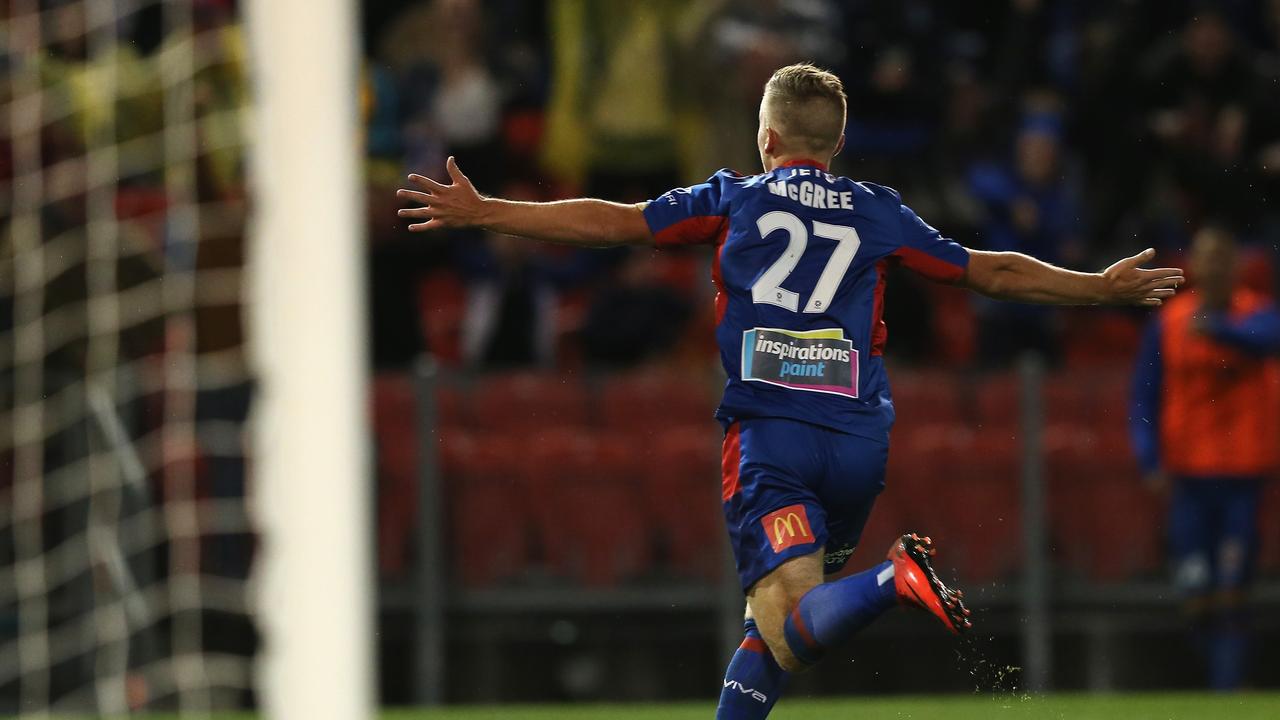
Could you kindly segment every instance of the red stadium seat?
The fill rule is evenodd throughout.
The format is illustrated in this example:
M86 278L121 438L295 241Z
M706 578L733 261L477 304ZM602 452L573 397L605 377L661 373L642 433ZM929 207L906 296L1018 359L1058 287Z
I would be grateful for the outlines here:
M444 430L439 433L439 456L442 470L446 483L478 481L513 481L523 464L528 441L521 433L500 433L459 430Z
M927 424L940 424L957 423L968 420L970 416L963 403L959 385L953 373L910 371L906 372L894 372L891 377L893 398L900 424L909 427Z
M648 571L651 556L648 533L637 488L626 484L587 481L567 481L552 490L544 512L534 514L534 520L550 569L555 573L592 587L611 587Z
M891 542L905 533L915 531L914 527L903 519L902 506L908 502L900 488L887 486L885 491L878 497L864 529L856 551L845 567L855 571L863 569L882 560Z
M930 282L927 286L931 296L933 313L932 330L937 343L937 355L939 361L955 366L969 363L974 357L977 346L977 326L971 293L963 288Z
M594 586L612 586L647 569L650 553L645 507L640 501L638 479L643 469L632 451L634 443L624 435L570 426L557 426L522 434L523 443L509 450L520 458L510 465L511 476L518 488L518 504L534 526L544 560L552 573Z
M376 433L379 471L398 476L402 475L413 476L417 468L417 403L412 379L409 375L393 374L383 374L374 378L372 385L373 426Z
M416 515L418 488L417 477L418 469L417 409L412 376L400 374L383 374L374 378L372 385L372 401L378 487L378 552L380 567L384 573L394 574L402 571L406 565L410 534Z
M984 429L1000 429L1009 430L1020 425L1022 421L1022 391L1020 379L1015 373L997 373L987 377L977 384L975 396L975 406L977 424Z
M1080 425L1095 425L1099 423L1109 423L1108 427L1124 428L1128 414L1129 382L1127 372L1117 372L1113 370L1073 370L1053 374L1048 377L1044 386L1046 423L1051 424L1062 423Z
M447 479L459 478L466 475L472 462L472 457L477 451L478 440L471 431L443 427L437 435L438 441L438 458L442 475Z
M1164 514L1163 501L1138 483L1136 473L1125 476L1115 473L1096 477L1092 496L1093 505L1095 510L1090 563L1091 574L1097 579L1105 582L1131 579L1136 576L1158 572L1162 567Z
M719 488L721 453L721 436L717 427L704 424L667 427L654 436L644 457L646 464L645 469L650 476L655 478L674 477L698 478L704 486Z
M964 582L983 582L1007 575L1016 570L1021 560L1021 525L1018 447L1016 440L1000 432L976 433L961 424L931 426L913 433L895 434L895 444L891 450L886 495L891 494L900 528L934 536L941 546L940 568L954 568Z
M723 522L720 507L720 451L719 436L716 430L700 425L670 428L655 435L645 459L642 488L645 503L660 545L667 553L670 569L681 575L714 581L720 571L722 546Z
M447 365L456 365L461 362L461 331L466 301L466 288L460 279L452 272L442 271L428 275L420 281L418 296L422 334L432 355Z
M1106 582L1130 579L1137 575L1156 571L1161 563L1163 503L1141 486L1139 473L1130 453L1119 450L1113 433L1101 435L1083 427L1069 434L1064 427L1048 447L1049 501L1052 545L1055 559L1079 575L1093 580Z
M523 429L569 425L583 425L587 423L589 406L585 387L578 376L530 372L517 372L506 374L487 376L478 380L472 394L474 419L477 426L484 429Z
M946 479L946 484L938 495L947 511L943 517L944 523L938 534L948 542L940 551L947 554L967 582L985 582L1010 575L1020 567L1022 556L1020 457L1018 444L1013 438L997 433L983 433L972 436L972 443L951 448L940 458L939 477Z
M1141 336L1141 322L1128 312L1094 308L1082 309L1064 309L1061 315L1063 319L1063 357L1065 366L1069 368L1094 369L1105 369L1128 366L1136 354Z
M621 474L623 468L611 467L607 463L616 461L611 453L608 460L602 460L606 452L602 447L603 443L599 434L581 428L553 427L525 436L525 443L520 459L513 471L526 494L526 502L533 512L538 513L551 510L546 505L556 499L559 487L565 484L599 483L626 480Z
M450 547L455 577L466 587L486 587L518 576L529 564L529 521L524 512L518 489L510 482L477 480L458 484L451 489L448 517L452 541Z
M451 429L465 427L471 424L470 405L468 395L457 380L446 377L436 387L436 419L438 427L442 429Z
M582 350L580 339L580 333L588 315L594 298L589 288L566 289L556 295L555 324L555 355L558 366L562 368L577 368L583 366Z
M1047 377L1043 389L1043 404L1046 424L1088 425L1095 420L1097 403L1090 385L1091 373L1056 373Z
M641 429L651 430L674 425L699 425L714 430L713 414L716 406L715 388L699 376L667 371L647 370L608 380L602 390L601 406L602 418L607 427L634 431Z
M1109 370L1097 373L1092 377L1088 391L1093 396L1095 405L1095 419L1099 426L1100 434L1105 428L1106 434L1118 433L1118 436L1127 438L1128 429L1129 407L1131 391L1131 374L1127 364L1122 371Z
M900 522L904 531L935 533L949 522L948 501L940 496L952 481L947 464L955 454L955 448L971 443L972 430L959 424L937 424L909 431L895 429L889 455L885 494L895 498Z

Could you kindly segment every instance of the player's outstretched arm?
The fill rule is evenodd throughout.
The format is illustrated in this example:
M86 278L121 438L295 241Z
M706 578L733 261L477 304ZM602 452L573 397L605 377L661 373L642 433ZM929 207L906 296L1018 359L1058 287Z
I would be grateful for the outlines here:
M1176 288L1184 282L1184 272L1178 268L1145 269L1138 266L1154 258L1154 249L1148 249L1138 254L1118 261L1100 273L1083 273L1060 268L1019 253L971 251L964 284L975 291L997 299L1042 304L1080 305L1097 304L1157 306L1175 293Z
M418 189L399 189L396 194L400 199L418 203L419 207L398 210L399 217L415 220L409 227L409 231L420 232L448 228L479 227L496 232L552 242L593 247L652 243L652 238L643 214L643 204L623 204L591 199L577 199L542 203L512 201L482 196L458 167L453 157L449 157L446 166L451 182L444 184L417 174L410 175L409 180Z

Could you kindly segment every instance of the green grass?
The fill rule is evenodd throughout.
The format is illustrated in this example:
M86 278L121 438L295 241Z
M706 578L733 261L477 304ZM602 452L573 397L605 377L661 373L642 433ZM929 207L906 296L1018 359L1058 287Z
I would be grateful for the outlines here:
M1018 697L948 696L880 698L849 698L833 700L783 700L771 715L769 720L832 720L846 718L853 720L1020 720L1024 719L1083 720L1273 720L1280 718L1280 693L1228 695L1172 694L1062 695ZM395 709L382 712L383 720L711 720L715 708L706 702L681 704L457 706L439 710Z

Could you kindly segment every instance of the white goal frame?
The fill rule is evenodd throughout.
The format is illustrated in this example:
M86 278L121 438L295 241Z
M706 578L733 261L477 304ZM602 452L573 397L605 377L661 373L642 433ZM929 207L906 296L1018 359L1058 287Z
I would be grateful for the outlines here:
M358 121L359 23L354 0L248 0L243 6L250 38L254 119L251 141L253 218L249 263L250 345L259 382L254 421L252 507L263 537L253 591L263 642L257 675L262 709L271 717L292 720L354 720L372 717L374 709L373 596L370 470L365 386L367 345L365 327L362 154Z

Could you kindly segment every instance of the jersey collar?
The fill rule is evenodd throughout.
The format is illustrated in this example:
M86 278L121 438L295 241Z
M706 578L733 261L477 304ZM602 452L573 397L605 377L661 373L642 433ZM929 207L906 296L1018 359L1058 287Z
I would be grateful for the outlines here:
M798 166L815 167L824 172L828 172L828 168L826 164L810 159L798 159L790 160L781 164L779 168L793 167Z

